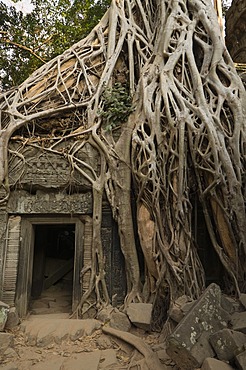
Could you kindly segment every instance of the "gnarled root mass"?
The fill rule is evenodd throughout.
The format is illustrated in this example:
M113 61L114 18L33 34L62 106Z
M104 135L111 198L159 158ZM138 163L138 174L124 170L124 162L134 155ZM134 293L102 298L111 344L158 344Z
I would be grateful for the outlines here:
M71 167L71 182L77 172L89 183L94 195L92 266L86 269L91 272L89 287L82 298L80 307L92 296L96 296L97 305L107 304L109 300L105 281L103 252L100 237L102 196L105 191L118 227L122 251L125 257L128 288L125 303L140 301L154 302L153 321L160 325L165 319L170 302L182 293L196 298L204 287L204 271L198 255L193 224L194 193L203 208L207 228L212 244L233 284L235 292L245 290L246 263L245 168L245 119L242 108L245 91L221 38L218 22L210 0L113 0L109 10L95 29L84 39L34 73L19 87L1 95L1 122L0 143L1 159L0 178L6 199L12 185L8 175L8 162L15 159L17 168L24 168L26 153L33 149L45 151L67 159ZM113 113L105 111L105 91L110 91L116 84L121 85L133 97L131 112L126 120L119 113L119 104ZM132 189L134 187L138 235L145 261L145 280L140 282L140 273L132 215ZM91 150L98 159L99 167L84 154ZM8 152L9 141L15 149Z

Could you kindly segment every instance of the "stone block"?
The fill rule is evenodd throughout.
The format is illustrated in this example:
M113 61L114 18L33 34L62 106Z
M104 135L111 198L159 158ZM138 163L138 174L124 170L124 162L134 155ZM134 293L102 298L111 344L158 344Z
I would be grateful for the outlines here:
M179 323L183 318L184 317L184 313L181 310L181 308L174 304L173 304L171 308L170 306L169 312L169 316L175 323Z
M38 363L31 366L31 369L34 370L46 370L50 369L55 370L60 370L62 369L63 361L65 359L58 357L54 358L52 358L48 360L38 362Z
M212 358L206 358L203 363L201 369L202 370L233 370L233 368L228 364L222 361Z
M174 321L177 323L179 323L182 319L189 311L195 302L196 301L191 301L189 297L185 295L184 295L180 297L173 303L173 304L169 311L169 317Z
M11 307L9 310L6 323L5 326L6 329L11 329L19 325L20 321L18 313L15 307Z
M246 294L244 293L242 293L239 298L240 303L241 303L245 310L246 310Z
M110 321L112 313L114 312L114 308L112 306L108 306L99 311L97 315L97 319L103 322L104 323L106 323Z
M131 322L136 326L147 331L151 331L151 324L152 304L142 303L130 303L128 307L126 312Z
M13 346L13 342L14 338L12 334L6 333L0 333L0 356L4 354L4 353L7 349L8 348Z
M116 351L113 349L109 349L101 351L100 365L100 369L112 369L117 366L118 361L117 363Z
M10 364L12 363L1 366L1 370L19 370L18 366L15 364Z
M126 314L122 313L123 312L116 311L111 314L111 318L110 323L109 322L110 327L123 331L129 331L131 327L131 324Z
M246 350L244 350L244 351L240 353L235 356L235 362L239 370L245 370L246 368Z
M241 348L246 342L246 335L240 332L235 331L228 329L223 329L211 335L209 339L210 343L212 346L219 360L227 361L231 361L233 359L238 348Z
M68 359L65 360L59 370L98 370L100 360L101 356L101 351L97 350L89 353L85 353L75 354L77 355L72 358Z
M233 330L242 332L242 333L246 334L246 311L242 312L235 312L231 317L231 322Z
M225 311L222 308L220 304L221 298L221 291L218 285L212 283L205 291L193 306L190 312L182 319L173 332L167 339L167 352L176 364L184 370L195 368L199 368L205 359L205 358L214 356L213 350L209 342L209 337L214 333L222 329L226 328L230 319L230 315Z
M0 301L0 332L1 332L5 329L5 325L6 323L9 310L9 306L3 302Z
M239 305L237 301L234 301L236 300L232 298L223 294L222 293L221 300L221 307L225 310L230 314L233 314L235 311L238 305Z

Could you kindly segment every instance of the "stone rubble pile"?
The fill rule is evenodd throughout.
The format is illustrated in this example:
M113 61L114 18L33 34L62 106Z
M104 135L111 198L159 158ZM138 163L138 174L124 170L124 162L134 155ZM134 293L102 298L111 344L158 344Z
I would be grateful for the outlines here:
M179 298L170 311L170 316L172 320L176 321L177 325L172 333L167 339L167 353L178 366L183 370L191 370L195 369L208 370L246 370L246 294L241 294L238 301L222 295L220 288L215 284L211 284L197 301L191 303L186 296Z
M79 320L50 317L49 319L40 315L34 315L21 323L14 307L10 308L0 301L0 370L26 370L25 365L19 365L17 360L20 355L15 347L15 338L16 328L22 332L25 339L26 350L33 347L41 349L39 358L32 355L32 370L49 370L52 364L52 370L72 369L77 370L98 370L105 369L109 370L124 369L135 370L139 368L154 370L160 369L167 370L246 370L246 294L243 294L237 299L223 295L218 285L213 283L204 292L198 300L192 302L187 296L183 296L173 303L169 312L169 327L173 328L168 337L162 333L155 334L151 333L151 321L152 305L143 303L131 303L125 313L111 306L105 308L100 311L96 319ZM64 358L64 354L46 360L41 355L43 350L56 346L62 348L66 340L71 342L71 348L75 347L75 352L69 352L69 358ZM132 346L139 351L133 364L126 363L124 368L122 364L124 356L130 360L129 350L133 352ZM86 347L87 339L94 335L98 336L93 346ZM149 363L141 352L141 348L147 348L147 356L153 356ZM121 340L117 346L114 344L118 341L110 336L116 334ZM136 346L132 342L132 332L135 336ZM119 355L119 348L124 350L125 355ZM84 345L83 350L78 349L80 345ZM151 366L152 358L155 365ZM59 353L67 353L62 350Z

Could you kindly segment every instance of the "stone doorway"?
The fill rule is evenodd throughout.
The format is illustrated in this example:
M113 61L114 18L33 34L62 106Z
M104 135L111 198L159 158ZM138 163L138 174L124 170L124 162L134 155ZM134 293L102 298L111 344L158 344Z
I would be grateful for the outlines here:
M22 217L21 224L21 243L19 256L18 273L16 292L16 306L21 317L25 317L27 313L38 307L44 309L34 313L52 313L64 311L70 313L78 306L81 296L80 272L83 266L84 238L84 234L90 232L90 216L70 217L52 217L42 216L40 217ZM39 306L37 300L43 301ZM45 312L45 304L46 302L47 312Z
M46 224L44 225L34 225L34 231L35 235L34 242L33 268L30 311L36 314L60 312L66 312L71 313L72 309L73 275L75 246L75 224Z

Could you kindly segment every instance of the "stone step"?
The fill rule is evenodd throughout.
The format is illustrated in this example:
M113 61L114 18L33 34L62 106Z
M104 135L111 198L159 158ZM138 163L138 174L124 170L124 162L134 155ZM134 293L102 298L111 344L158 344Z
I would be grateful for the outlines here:
M37 316L33 315L31 316L21 324L21 329L25 334L26 340L29 345L40 347L44 347L49 345L54 342L55 343L60 344L63 340L68 339L72 341L78 340L84 336L89 336L96 330L100 329L101 324L98 320L90 319L80 320L67 318L67 316L63 317L59 314L44 315L46 316L39 315Z

